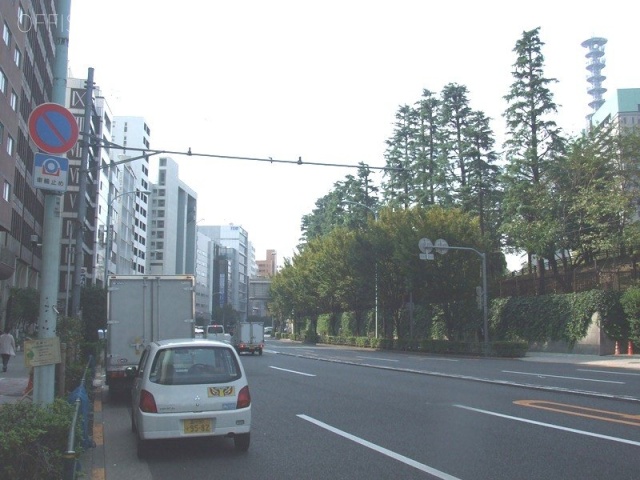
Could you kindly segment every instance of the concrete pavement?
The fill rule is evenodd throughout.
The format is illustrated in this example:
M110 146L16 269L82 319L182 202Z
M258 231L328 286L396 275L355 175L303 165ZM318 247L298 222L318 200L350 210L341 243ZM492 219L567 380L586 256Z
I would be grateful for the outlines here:
M24 352L17 352L15 357L10 358L7 372L0 372L0 404L9 403L15 403L24 397L28 385L29 377L29 371L24 362Z
M625 354L600 356L598 355L591 355L560 353L534 352L528 352L525 357L519 360L526 361L553 363L571 363L579 365L597 366L640 370L640 355L631 355Z

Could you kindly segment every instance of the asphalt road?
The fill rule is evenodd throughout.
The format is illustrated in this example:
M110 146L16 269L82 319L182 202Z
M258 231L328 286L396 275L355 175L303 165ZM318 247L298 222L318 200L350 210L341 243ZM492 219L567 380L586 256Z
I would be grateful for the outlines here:
M218 439L160 442L151 457L143 461L136 458L135 439L131 432L128 403L104 397L101 415L104 426L105 478L168 479L180 478L269 479L415 479L422 478L463 479L636 479L640 477L640 397L640 370L618 369L600 365L527 362L519 360L473 359L414 355L270 341L263 355L242 355L243 363L248 374L253 402L252 444L247 454L235 453L231 439Z

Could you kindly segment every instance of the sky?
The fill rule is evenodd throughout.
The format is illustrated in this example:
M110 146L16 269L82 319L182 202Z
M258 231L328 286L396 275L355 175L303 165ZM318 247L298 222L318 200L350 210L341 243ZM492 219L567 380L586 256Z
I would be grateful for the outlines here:
M280 265L297 252L302 216L311 213L317 200L331 191L335 183L358 171L347 166L363 162L373 167L384 167L385 141L391 136L398 107L418 101L424 88L439 93L448 82L467 86L471 108L490 116L499 149L504 138L504 98L512 82L513 48L524 32L540 27L546 75L559 81L551 86L559 111L555 121L567 134L577 134L585 125L585 116L590 113L584 40L594 36L606 38L605 98L619 88L640 88L640 70L637 66L637 19L627 0L567 2L543 0L532 2L459 0L454 2L418 0L179 0L71 0L69 66L72 77L85 78L89 67L94 69L95 80L115 116L143 116L151 129L151 149L244 157L267 158L342 165L346 167L304 165L171 155L179 164L179 176L198 196L198 225L238 224L247 231L258 260L266 258L266 249L276 249ZM510 257L510 267L516 267L518 261Z

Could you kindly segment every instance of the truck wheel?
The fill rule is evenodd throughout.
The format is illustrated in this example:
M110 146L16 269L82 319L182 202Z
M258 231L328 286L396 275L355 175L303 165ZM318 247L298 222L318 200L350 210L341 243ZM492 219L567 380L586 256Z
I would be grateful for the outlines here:
M245 433L243 434L236 434L234 437L234 444L236 451L243 452L248 451L250 444L250 433Z

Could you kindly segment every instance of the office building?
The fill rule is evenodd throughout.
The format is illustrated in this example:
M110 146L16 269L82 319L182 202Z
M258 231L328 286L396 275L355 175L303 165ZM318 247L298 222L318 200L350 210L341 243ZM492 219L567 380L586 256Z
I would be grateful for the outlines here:
M43 18L56 17L54 2L26 1L19 2L9 1L0 1L0 28L2 32L0 43L0 134L0 184L2 191L0 198L0 296L3 300L0 310L0 324L4 325L6 302L11 287L26 288L38 288L42 263L42 251L41 246L44 216L44 193L33 186L34 154L38 151L29 136L28 121L31 112L37 106L51 101L53 80L52 67L55 49L53 30L44 26L36 29L32 20L39 14Z
M144 117L115 116L113 120L112 133L112 142L120 148L110 147L111 160L117 165L111 167L112 186L110 196L107 200L112 202L111 233L112 238L110 267L115 269L110 271L120 274L146 274L149 212L149 157L144 156L145 150L150 148L151 131Z
M150 159L152 173L157 173L157 180L151 184L151 201L150 205L151 217L150 235L148 239L147 258L147 273L152 274L164 275L187 274L195 274L196 250L197 194L179 178L179 166L172 158L165 156Z
M81 133L88 130L90 146L85 153L84 144L81 140L68 152L69 164L68 188L64 194L62 238L60 289L65 291L61 295L65 302L65 310L68 314L70 293L73 288L77 254L81 254L81 282L86 285L102 283L104 274L104 240L105 228L101 213L104 209L103 195L106 191L107 167L109 163L108 151L104 146L104 141L109 142L111 138L112 113L99 88L94 87L92 96L89 100L91 108L90 123L86 130L84 124L87 86L86 79L70 77L67 81L67 107L77 119ZM85 181L84 193L85 215L79 223L80 184L82 175ZM81 235L81 251L77 250L77 235ZM82 159L86 152L88 158Z
M214 259L215 264L219 269L221 265L228 265L229 288L220 288L227 296L227 301L239 315L241 319L246 319L248 306L249 262L251 257L248 239L248 233L240 226L231 224L223 226L199 226L199 232L212 239L214 243L220 246ZM218 271L218 276L224 273Z
M275 275L277 271L277 252L271 248L266 251L266 260L256 260L257 268L257 276L262 278L271 277Z

